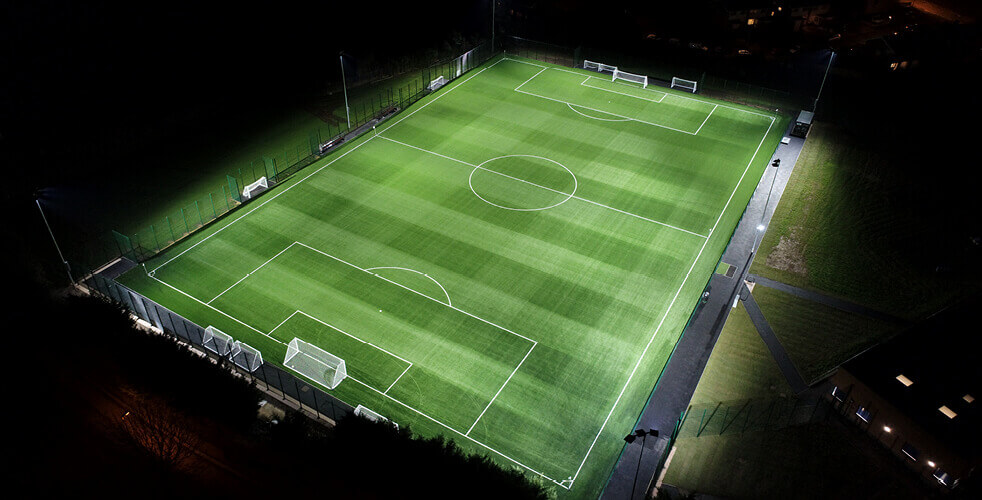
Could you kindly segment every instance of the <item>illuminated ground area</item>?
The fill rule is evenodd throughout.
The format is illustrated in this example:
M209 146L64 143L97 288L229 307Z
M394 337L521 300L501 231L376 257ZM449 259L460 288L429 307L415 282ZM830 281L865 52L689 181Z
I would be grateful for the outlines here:
M361 404L424 435L442 434L471 451L487 453L503 465L523 467L555 486L563 496L596 497L620 451L624 431L633 425L719 258L786 125L783 117L669 90L608 81L610 77L522 60L497 58L409 108L367 136L304 171L215 226L146 263L150 277L137 268L120 281L203 326L213 325L262 351L267 362L283 363L287 343L297 337L345 359L349 377L330 392L353 405Z

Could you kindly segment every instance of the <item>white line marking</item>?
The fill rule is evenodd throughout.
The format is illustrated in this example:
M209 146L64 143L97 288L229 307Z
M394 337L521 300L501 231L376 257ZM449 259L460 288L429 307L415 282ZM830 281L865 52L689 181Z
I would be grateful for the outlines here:
M588 76L580 85L599 90L618 94L637 99L655 103L661 103L664 98L667 94L663 92L646 89L640 89L652 92L656 92L661 96L656 100L608 89L587 84L586 82L592 79L597 79L605 82L610 83L608 80L599 78L592 76ZM623 82L618 81L612 83L625 85L637 89L637 87Z
M565 192L537 184L527 180L515 177L478 165L422 148L390 138L380 136L380 138L414 149L428 153L437 156L472 167L477 168L514 180L521 182L546 190L605 208L646 221L660 225L696 236L703 238L708 238L708 236L704 235L659 221L619 209Z
M517 333L509 329L477 316L452 305L450 305L396 282L367 270L330 254L300 242L296 243L313 251L340 262L380 279L433 301L485 323L512 334L534 344L538 342L523 335Z
M697 263L708 242L708 237L700 249L673 298L631 372L592 443L573 477L574 481L584 466L591 452L610 419L643 359L664 322ZM726 211L740 185L766 138L775 120L771 117L771 123L768 127L733 191L710 232L712 235Z
M380 267L365 268L366 271L372 271L380 269L390 269L403 270L413 272L421 275L429 279L439 286L445 295L447 299L446 305L452 305L450 297L445 288L435 279L427 274L421 272L413 269L401 267L387 266Z
M300 184L330 165L374 139L378 135L373 135L349 149L339 155L294 183L265 200L257 206L187 248L155 268L152 273L193 249L234 224ZM478 71L466 79L447 89L397 121L388 125L383 131L387 130L444 96L454 89L462 85L505 59L501 59Z
M493 403L497 397L509 382L536 346L537 343L532 345L532 346L520 362L515 368L490 401L465 434L465 435L469 435L469 434Z
M566 103L570 110L571 110L578 114L587 118L604 121L614 122L618 122L633 121L629 118L613 119L602 118L591 116L576 110L571 103ZM612 114L607 112L602 112L605 114ZM615 116L620 116L618 115L612 115Z
M408 409L437 424L504 458L513 463L567 490L571 489L572 483L568 486L564 483L567 481L560 482L541 472L526 465L480 441L474 439L462 432L457 430L442 422L389 395L354 378L349 376L348 378Z
M297 310L289 315L289 316L280 323L269 332L270 336L277 329L291 319L295 315L301 311Z
M717 109L718 105L713 107L713 108L710 112L706 117L702 123L698 128L695 133L697 135L701 129L705 124L713 113Z
M280 255L293 246L293 243L282 250L252 271L248 273L240 279L223 291L207 302L207 304L210 304L224 294L266 265Z
M708 104L713 104L721 107L759 116L770 119L775 118L771 115L757 112L737 107L720 104L715 103L709 100L699 99L679 93L673 92L666 92L666 94L676 98L690 100ZM586 75L585 70L575 71L563 68L546 66L508 57L501 59L518 63L564 72L581 76Z
M351 338L368 345L402 361L412 366L413 363L370 342L364 340L311 315L301 310L297 310L295 314L300 314L305 316L312 320L317 322Z
M412 366L412 364L410 364L388 387L388 388L382 393L387 395L388 391L393 387Z
M491 205L503 209L517 211L535 211L544 210L558 206L573 198L575 193L578 188L578 180L574 173L565 166L557 161L542 156L522 154L512 154L510 155L504 155L486 160L474 168L468 177L468 185L473 194L478 198ZM529 184L566 196L566 198L549 206L533 208L519 208L509 207L497 204L490 201L481 196L474 188L472 181L474 173L480 169L491 172L516 180L523 180L509 176L490 170L482 166L492 161L510 157L528 157L535 158L550 162L560 166L573 178L574 183L572 193L567 194L563 192L526 181Z

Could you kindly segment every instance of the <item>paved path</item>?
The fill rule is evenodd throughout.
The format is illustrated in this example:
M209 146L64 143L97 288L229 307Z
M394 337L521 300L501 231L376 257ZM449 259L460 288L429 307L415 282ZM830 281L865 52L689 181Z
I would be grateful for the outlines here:
M643 454L638 441L625 447L601 495L602 500L630 500L636 474L638 478L634 499L644 499L655 484L655 473L670 436L680 417L687 408L718 337L745 278L760 232L756 229L758 225L769 223L804 143L803 139L792 137L790 143L778 146L771 160L781 158L780 168L767 167L735 231L723 256L723 261L737 267L733 277L715 274L710 277L707 289L711 292L708 302L697 307L691 321L678 342L667 365L658 379L650 381L655 387L643 412L633 427L615 429L625 435L637 428L658 429L662 438L653 443L649 438ZM793 121L784 134L790 131Z
M811 301L821 303L840 310L865 316L878 320L895 323L906 324L906 320L848 301L820 293L797 287L761 276L753 274L748 274L748 279L759 285L783 291Z
M746 291L743 300L746 309L760 336L771 353L780 370L784 375L795 394L800 394L806 391L808 387L780 342L761 311L752 294Z

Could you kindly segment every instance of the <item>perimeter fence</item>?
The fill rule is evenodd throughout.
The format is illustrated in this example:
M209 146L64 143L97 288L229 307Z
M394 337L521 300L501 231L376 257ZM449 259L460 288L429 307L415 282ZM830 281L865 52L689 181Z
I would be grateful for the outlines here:
M633 54L622 51L581 46L575 48L513 36L503 36L502 47L506 53L568 67L582 67L584 59L617 66L621 69L649 76L649 82L668 87L674 76L697 81L700 94L739 103L771 109L780 108L798 109L810 105L815 95L810 87L798 89L788 78L775 76L770 79L775 83L780 83L783 88L773 88L721 76L713 73L714 69L721 72L725 69L718 65L692 66L693 61L699 61L701 57L656 55L649 53ZM772 68L777 65L760 63L754 66ZM771 73L782 72L771 69Z
M736 434L747 432L775 430L787 427L825 421L835 412L834 406L823 393L811 397L801 398L797 397L750 399L695 405L690 406L681 425L678 437L682 438Z
M261 154L249 163L227 173L225 181L210 191L179 206L170 213L155 222L135 231L128 232L112 231L112 239L120 255L138 262L147 260L250 200L243 193L244 188L264 178L269 188L281 183L296 173L327 155L340 145L353 139L374 125L407 108L435 90L430 87L431 82L441 77L448 83L487 61L496 54L488 43L484 43L457 56L436 62L425 67L381 80L368 81L351 90L347 106L328 111L331 116L323 126L308 131L306 138L280 150Z
M278 391L286 401L299 405L300 409L313 411L320 417L325 417L335 421L355 411L354 407L287 371L279 367L262 361L252 370L243 367L229 355L219 356L214 341L206 341L205 329L191 321L108 277L99 272L86 274L80 282L91 292L123 305L134 315L177 340L190 344L214 359L224 361L240 375L253 380L263 389ZM125 267L135 267L135 263L130 262ZM126 264L126 260L119 260L116 264Z

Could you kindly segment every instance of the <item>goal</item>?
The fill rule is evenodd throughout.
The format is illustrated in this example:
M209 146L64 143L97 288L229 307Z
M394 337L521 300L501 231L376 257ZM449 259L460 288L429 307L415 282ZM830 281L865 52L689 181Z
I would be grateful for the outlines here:
M253 372L260 367L263 363L262 355L260 351L250 346L239 341L236 341L232 344L229 356L235 365L250 372Z
M618 69L616 66L608 65L601 63L590 61L585 59L583 63L583 68L588 70L592 70L603 73L607 72L610 73L616 72Z
M387 418L371 410L364 406L359 404L354 410L354 414L363 418L365 418L373 422L378 422L380 421L388 423L395 427L397 429L399 429L399 425L394 422L392 422Z
M427 88L429 91L433 91L437 90L446 84L449 81L442 75L431 81Z
M333 390L347 375L345 361L341 358L325 351L316 346L294 337L288 344L284 365L306 377Z
M671 83L671 88L676 89L676 88L687 91L692 93L696 93L697 89L697 81L682 79L677 77L673 77Z
M220 356L226 356L230 353L232 344L232 337L212 326L208 326L204 332L202 340L202 345L209 350Z
M642 88L646 88L648 84L648 77L645 75L634 74L621 71L615 69L612 77L612 81L623 80L641 84Z
M267 178L264 176L258 180L250 184L245 187L242 194L243 198L247 200L250 199L257 194L269 188Z

